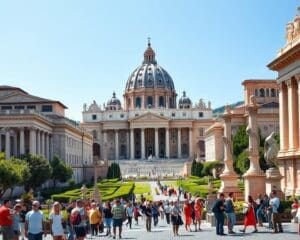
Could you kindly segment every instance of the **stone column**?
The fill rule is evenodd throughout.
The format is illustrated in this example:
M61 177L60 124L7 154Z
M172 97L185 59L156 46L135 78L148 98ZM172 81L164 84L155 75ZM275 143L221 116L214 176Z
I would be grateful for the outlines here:
M130 157L130 139L129 130L126 130L126 159L129 159Z
M130 130L130 159L133 160L135 158L134 153L134 148L135 150L134 146L135 142L134 144L134 130L132 127Z
M231 125L231 110L229 106L225 106L225 111L223 116L224 122L224 134L223 138L224 148L224 161L225 167L221 175L220 174L221 182L221 186L219 190L219 192L226 193L224 194L228 194L231 192L235 193L235 198L241 199L243 198L243 194L239 188L237 182L238 177L234 170L233 165L233 159L231 134L232 130Z
M107 131L105 130L103 130L103 147L104 145L103 151L103 155L104 161L108 160L107 143Z
M141 109L145 109L145 97L143 94L141 97Z
M19 139L20 143L20 155L24 155L25 153L25 140L24 133L24 129L22 126L20 129L19 127L20 137L20 141Z
M248 117L248 125L246 131L249 137L249 150L248 148L250 163L250 167L244 175L245 185L245 201L249 195L254 196L258 194L264 194L266 189L265 182L265 176L264 172L260 169L259 160L259 138L257 120L257 114L258 106L254 97L253 94L250 98L250 104L246 106L246 109Z
M158 128L155 128L155 156L157 160L159 157L159 141L158 132Z
M17 130L14 131L13 146L13 155L16 156L17 156L18 152L18 141L17 143L18 139L18 135Z
M146 158L145 155L145 132L144 134L145 129L143 128L141 128L141 159L145 159Z
M189 128L189 157L192 158L193 156L193 129L191 128Z
M48 139L49 141L49 160L52 160L53 156L53 136L49 133Z
M297 108L298 114L298 132L297 130L298 136L298 147L300 150L300 133L299 135L300 129L300 75L296 75L295 77L297 81L298 89L298 93L297 91L298 97L297 96L298 100L298 110ZM299 186L300 188L300 185Z
M29 143L30 147L30 154L34 154L38 153L36 151L36 129L34 128L30 128L30 145Z
M295 87L295 83L294 85L292 79L290 79L286 81L286 82L288 89L288 115L289 135L289 150L295 151L295 149L299 147L297 146L298 138L297 136L296 138L296 132L298 132L297 120L298 118L298 110L296 105L297 99L296 100L297 94Z
M9 159L11 156L11 148L10 133L10 129L8 128L6 128L5 139L5 155L6 159Z
M42 131L41 134L41 155L45 156L45 132Z
M119 158L119 143L118 130L115 130L115 159L118 160Z
M281 82L279 86L279 109L280 115L279 113L280 121L280 137L281 135L280 144L280 151L287 150L288 148L289 143L288 142L288 131L289 133L288 127L289 129L288 120L288 107L287 92L287 88L284 82Z
M170 139L169 134L169 128L164 129L166 130L166 158L169 158L170 154L170 149L169 151L170 146L169 139Z
M177 154L178 158L179 158L183 157L181 155L181 128L179 128L177 129L178 133L178 137L177 135L178 139L178 143L177 141L178 145L178 150L177 148L178 152L178 156Z
M39 129L37 129L37 148L36 152L38 155L41 154L41 133Z
M49 133L46 133L45 136L45 157L49 160L50 160L49 151Z

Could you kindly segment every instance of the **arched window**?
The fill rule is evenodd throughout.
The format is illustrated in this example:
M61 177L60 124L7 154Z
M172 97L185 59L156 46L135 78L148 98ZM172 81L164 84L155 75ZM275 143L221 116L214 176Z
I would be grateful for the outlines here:
M139 97L137 97L135 102L135 106L138 108L142 107L141 106L141 98Z
M276 93L275 89L271 89L271 97L276 97Z
M147 100L147 104L148 108L151 108L153 105L153 100L152 96L148 96Z
M260 97L265 97L265 91L262 87L259 92L260 96L259 94Z
M100 157L100 145L97 143L93 143L93 156L101 158Z
M164 107L164 98L165 97L161 96L159 98L159 107Z
M199 147L199 152L200 158L204 158L205 156L205 141L201 140L200 140L198 144L200 145L198 145Z
M259 96L258 91L258 89L255 89L255 96L258 97Z

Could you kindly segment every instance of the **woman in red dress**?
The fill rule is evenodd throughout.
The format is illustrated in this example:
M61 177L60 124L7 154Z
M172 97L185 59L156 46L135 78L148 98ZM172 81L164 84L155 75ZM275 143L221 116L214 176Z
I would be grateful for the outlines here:
M201 231L201 227L199 226L201 226L202 212L203 207L202 204L202 200L200 198L196 198L195 205L194 204L195 218L195 231L199 230L200 231ZM197 228L198 225L198 230Z
M185 220L185 227L187 231L191 231L190 224L191 226L192 220L192 207L188 200L185 200L185 203L183 209Z
M253 233L257 232L256 220L255 215L255 208L256 204L252 197L250 196L248 196L248 202L246 203L244 203L244 207L248 209L247 214L245 216L244 224L244 228L241 230L240 231L245 233L247 226L254 226L255 231L254 229Z

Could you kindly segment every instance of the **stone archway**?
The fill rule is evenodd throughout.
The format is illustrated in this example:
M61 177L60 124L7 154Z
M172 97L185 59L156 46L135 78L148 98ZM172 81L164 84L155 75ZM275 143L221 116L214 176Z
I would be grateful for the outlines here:
M100 155L101 151L100 144L97 143L93 143L93 157L98 157L100 160L101 154Z
M205 142L204 140L200 140L199 142L198 140L197 147L197 157L199 157L201 159L205 159Z

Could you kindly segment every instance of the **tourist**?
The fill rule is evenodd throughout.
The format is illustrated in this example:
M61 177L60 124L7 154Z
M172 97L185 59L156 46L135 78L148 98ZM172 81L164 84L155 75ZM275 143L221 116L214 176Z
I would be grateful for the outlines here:
M191 232L191 228L190 226L192 222L192 207L190 203L189 204L189 200L185 200L185 201L184 205L183 210L185 221L185 227L186 231L187 231Z
M67 240L73 240L74 238L74 230L72 225L70 221L71 215L72 210L76 207L76 201L74 200L72 200L70 204L67 208L66 210L67 214L67 229L68 233Z
M297 223L298 226L298 230L297 228L298 235L300 235L300 205L297 210L297 213L295 217L297 218L298 225Z
M256 204L255 213L257 214L255 214L257 222L258 222L258 226L262 227L264 225L262 224L263 220L262 209L264 201L262 195L260 194L258 194L258 196L256 200L255 199Z
M105 204L105 207L103 209L104 220L106 229L106 236L111 236L111 229L112 217L113 217L112 213L111 209L112 211L111 205L109 201L108 200Z
M272 197L270 201L270 208L272 208L272 216L273 232L276 233L281 232L282 234L283 230L281 220L281 213L279 207L280 209L280 200L277 196L277 194L276 190L273 190L272 193Z
M195 227L195 231L199 230L200 231L201 231L201 227L202 211L203 209L202 200L198 197L195 202L194 208L195 216L195 223L194 221Z
M248 196L248 200L244 205L245 213L244 211L245 216L244 223L244 228L240 230L241 232L245 233L248 226L253 226L255 230L252 232L255 233L259 230L257 230L255 214L255 208L256 204L252 197L250 196Z
M152 216L152 206L150 202L148 202L146 206L144 214L145 214L146 220L146 228L147 232L151 232L151 228Z
M295 198L294 197L293 202L291 206L291 212L292 218L293 218L296 223L298 219L296 219L296 216L298 211L299 205L298 200L299 199Z
M233 230L234 226L236 222L236 216L233 201L233 196L234 194L232 192L228 194L228 198L225 201L225 213L227 217L227 221L228 231L229 234L234 234L235 232Z
M224 195L225 194L221 193L219 194L219 198L215 201L213 205L212 210L215 216L216 220L216 234L221 236L226 235L224 232L224 212L225 208L224 201Z
M6 200L3 201L3 205L0 208L0 223L3 240L12 240L14 237L13 226L12 228L13 223L12 210L8 207L10 207L10 201L6 199Z
M20 223L21 239L24 240L25 238L25 218L28 211L28 209L27 205L23 203L22 206L22 208L19 214L20 216Z
M174 205L171 209L171 219L173 226L173 231L174 237L180 235L178 234L179 228L179 226L183 224L183 222L181 216L181 211L178 205L177 200L176 202L175 200Z
M22 208L23 207L19 204L17 204L14 206L13 219L13 228L14 236L13 240L18 240L20 235L21 235L20 227L20 223L21 219L20 216L20 212Z
M129 202L126 208L127 221L127 225L129 225L129 228L132 229L132 220L134 211L134 207L133 209L131 202L130 204Z
M70 220L72 226L76 235L76 239L79 240L84 240L84 239L86 235L86 220L87 218L83 202L81 199L80 199L76 201L76 207L72 210Z
M162 222L164 219L165 214L164 205L162 201L161 200L158 204L158 208L159 214L161 218Z
M115 204L112 209L113 218L112 216L113 224L113 239L117 238L116 237L116 228L118 228L119 232L119 238L122 238L121 233L122 235L122 231L123 219L124 209L122 205L121 204L119 199L118 198L115 202Z
M170 206L170 202L168 201L167 201L165 206L164 206L166 218L167 224L170 224L170 220L171 208L173 206ZM171 203L173 203L172 201Z
M91 203L91 208L89 212L89 221L91 228L91 235L93 236L97 236L98 234L98 227L101 222L102 224L102 217L100 212L98 208L97 207L95 202Z
M30 240L42 240L43 234L43 232L45 237L46 237L45 226L44 227L45 219L44 215L42 211L40 211L40 203L37 201L33 201L32 206L32 210L30 211L26 214L25 223L25 236Z
M52 209L49 215L50 224L51 234L53 236L53 240L62 240L64 236L64 231L62 223L63 223L63 217L61 213L61 207L59 203L57 202L55 202L52 207Z
M138 219L140 215L138 204L135 202L133 206L133 214L135 222L135 225L138 225Z
M264 200L264 209L266 218L268 222L268 227L269 229L273 229L272 220L272 208L270 208L270 197L266 194L265 193Z
M154 226L156 227L158 223L159 219L159 213L158 206L156 202L154 202L152 206L152 214Z

